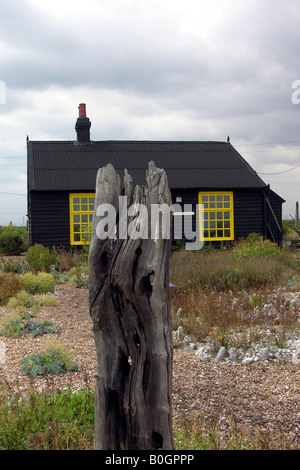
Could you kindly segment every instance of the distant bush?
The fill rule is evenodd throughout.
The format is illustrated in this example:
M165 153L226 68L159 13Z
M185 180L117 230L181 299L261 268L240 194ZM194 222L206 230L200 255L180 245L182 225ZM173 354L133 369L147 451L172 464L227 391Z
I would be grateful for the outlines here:
M19 254L27 250L28 244L28 236L27 232L26 227L17 227L13 225L8 225L10 226L5 226L1 227L0 234L0 253Z
M242 241L236 245L232 252L232 254L235 259L242 259L263 258L275 257L283 259L288 260L288 254L285 250L280 248L274 243L267 239L263 240L261 236L249 236L246 240Z
M26 256L26 260L28 263L31 270L40 271L49 271L51 266L52 265L56 265L58 258L57 254L55 249L51 250L44 246L40 244L36 244L28 249Z
M40 294L50 292L54 292L55 286L55 282L54 278L52 274L43 272L40 272L36 275L32 273L27 273L23 276L24 288L26 291L32 294Z
M29 375L34 378L40 375L56 374L63 373L67 371L81 371L80 367L74 363L67 349L61 344L57 342L49 342L45 353L41 353L37 352L23 359L20 364L21 371L23 375Z
M0 253L21 254L24 249L24 243L22 237L17 233L13 233L5 232L1 234L0 235Z
M14 297L23 287L23 282L19 275L14 274L12 273L6 274L4 273L0 273L0 305L6 305L10 298Z

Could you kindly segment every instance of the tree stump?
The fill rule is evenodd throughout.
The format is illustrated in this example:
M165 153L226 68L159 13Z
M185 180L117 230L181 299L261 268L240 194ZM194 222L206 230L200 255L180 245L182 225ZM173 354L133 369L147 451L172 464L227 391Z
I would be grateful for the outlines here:
M126 169L122 180L110 164L99 170L97 175L95 209L89 257L89 299L97 356L95 397L95 449L100 450L142 450L173 449L172 418L172 362L173 354L169 291L169 264L171 237L151 239L151 204L167 204L171 207L171 197L165 172L150 162L146 177L146 186L133 186L132 180ZM141 204L148 209L138 221L143 227L137 227L144 236L124 238L124 221L122 217L119 196L127 196L127 208ZM116 225L112 226L106 218L110 238L99 239L99 222L104 227L105 217L102 210L110 203L116 210Z

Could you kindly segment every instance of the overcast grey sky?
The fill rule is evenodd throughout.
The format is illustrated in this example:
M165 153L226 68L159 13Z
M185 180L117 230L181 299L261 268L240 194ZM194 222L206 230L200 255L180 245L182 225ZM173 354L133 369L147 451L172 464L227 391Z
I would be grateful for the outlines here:
M299 176L300 166L300 80L294 89L291 84L300 79L299 55L300 37L300 0L102 0L70 1L0 0L0 224L6 224L11 220L18 225L26 221L27 198L18 194L26 194L26 135L32 140L56 139L73 141L79 103L86 103L88 116L92 122L91 135L92 140L111 139L208 140L225 141L229 135L234 146L272 189L287 201L282 207L284 218L294 214L296 201L300 199Z

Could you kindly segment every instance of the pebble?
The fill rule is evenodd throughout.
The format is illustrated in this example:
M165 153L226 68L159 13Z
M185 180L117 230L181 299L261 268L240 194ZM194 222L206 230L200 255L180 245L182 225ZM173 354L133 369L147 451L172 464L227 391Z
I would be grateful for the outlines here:
M221 347L215 359L215 362L220 362L224 360L225 358L226 353L226 349L225 347Z
M286 348L272 347L272 350L258 343L254 344L249 352L245 353L242 349L238 349L233 347L228 350L223 346L222 346L217 353L213 351L213 347L205 342L201 343L194 343L191 337L185 335L184 329L181 325L177 330L173 332L173 339L176 339L186 349L193 350L202 362L208 362L212 361L216 363L224 362L237 363L239 362L242 365L248 365L254 362L259 361L263 362L272 360L276 360L278 361L287 359L291 360L294 364L300 364L300 342L299 338L286 340Z

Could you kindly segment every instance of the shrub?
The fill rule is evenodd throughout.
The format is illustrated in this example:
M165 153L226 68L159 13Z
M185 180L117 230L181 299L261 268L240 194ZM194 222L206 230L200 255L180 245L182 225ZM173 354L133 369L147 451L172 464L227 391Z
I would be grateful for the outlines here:
M8 316L3 319L2 318L0 332L1 336L9 337L13 338L17 338L23 334L23 331L24 327L22 318L17 314L16 314Z
M40 244L36 244L28 249L26 255L26 259L29 264L30 270L41 271L49 271L51 265L56 265L57 261L57 254L55 249L51 250L44 246Z
M17 294L22 288L23 286L23 281L18 275L11 273L8 274L0 273L0 305L5 305L9 300L11 298Z
M56 265L56 267L60 273L61 272L66 271L66 272L70 271L73 267L79 266L85 262L83 255L80 251L76 250L73 251L69 250L62 249L58 249L57 251L58 259Z
M206 289L226 290L227 289L247 289L253 287L259 287L276 282L281 278L284 271L287 275L291 271L289 266L281 256L253 258L249 258L235 259L230 251L215 251L213 252L198 252L192 254L184 251L172 253L170 265L170 282L180 287L191 287L196 286Z
M69 283L78 288L88 289L88 265L81 265L83 266L78 266L71 269L70 274L70 278Z
M0 235L0 253L10 253L19 254L27 250L28 243L28 236L27 232L26 227L18 227L11 225L2 227Z
M26 273L23 277L24 287L26 291L32 294L41 293L54 292L55 286L55 281L52 274L48 273L41 272L36 275L32 273Z
M26 272L28 268L28 265L26 261L21 260L7 259L3 259L2 257L2 271L5 272L9 272L18 273L22 274Z
M234 259L248 259L265 257L266 258L273 257L280 258L288 262L288 254L285 250L280 248L274 243L269 240L263 240L262 237L257 238L257 237L253 235L258 235L256 234L250 234L246 240L242 241L236 245L232 252Z
M0 386L2 391L0 395L0 450L83 450L93 450L94 428L94 392L87 387L76 392L72 387L58 391L55 387L46 387L45 391L29 388L24 394L18 390L14 390L6 383L0 380Z
M36 301L33 295L28 292L24 290L22 290L14 297L9 300L7 304L8 308L12 308L10 309L21 307L29 308L33 307L36 303Z
M57 300L55 296L53 295L36 295L35 297L38 303L42 306L53 307L57 305Z
M37 352L23 359L20 364L21 371L23 375L29 375L34 378L40 375L56 374L63 373L67 371L79 371L80 367L72 361L70 354L63 345L57 342L49 342L45 353L41 353Z
M0 334L7 337L17 338L24 334L31 334L32 337L35 337L39 335L46 334L56 333L60 330L60 326L46 320L41 322L31 320L31 314L26 314L22 315L18 314L10 315L6 317L1 321L1 325Z
M50 273L51 273L54 279L57 284L67 283L69 280L68 274L65 271L61 272L60 272L56 270L54 265L52 265L50 269Z

